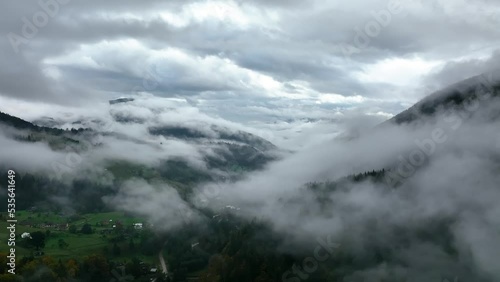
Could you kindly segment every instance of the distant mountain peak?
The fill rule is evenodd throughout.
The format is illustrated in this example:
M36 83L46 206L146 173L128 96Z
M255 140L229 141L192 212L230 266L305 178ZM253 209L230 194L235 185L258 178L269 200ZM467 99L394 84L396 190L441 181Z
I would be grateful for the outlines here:
M461 105L466 101L475 100L484 95L500 96L500 70L497 71L491 72L472 77L468 79L458 82L431 94L420 101L413 106L390 119L389 122L393 122L397 124L410 123L424 116L433 116L437 111L450 109Z
M126 103L135 101L135 99L133 98L117 98L119 99L110 100L109 103L111 105L119 104L122 103Z

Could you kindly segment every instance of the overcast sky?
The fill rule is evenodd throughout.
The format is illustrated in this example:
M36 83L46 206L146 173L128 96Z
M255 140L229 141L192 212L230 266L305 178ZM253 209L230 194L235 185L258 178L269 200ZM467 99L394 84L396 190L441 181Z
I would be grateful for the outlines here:
M160 97L181 98L205 112L239 122L287 120L301 118L327 119L350 109L386 118L406 108L433 90L494 68L500 57L498 50L500 39L500 3L495 0L439 0L435 1L355 0L348 1L328 0L256 0L252 1L128 0L44 0L39 1L4 1L0 10L0 110L22 116L29 110L66 106L84 107L118 97L151 94Z

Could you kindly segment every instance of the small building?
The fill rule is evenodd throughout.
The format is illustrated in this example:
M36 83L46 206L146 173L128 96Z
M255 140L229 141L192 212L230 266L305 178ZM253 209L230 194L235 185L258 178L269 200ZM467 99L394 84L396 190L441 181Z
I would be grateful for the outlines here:
M45 222L42 226L42 228L47 228L45 229L52 228L57 228L58 226L57 224L50 222Z
M31 237L30 233L26 232L22 234L21 237L23 239L27 238L31 238Z

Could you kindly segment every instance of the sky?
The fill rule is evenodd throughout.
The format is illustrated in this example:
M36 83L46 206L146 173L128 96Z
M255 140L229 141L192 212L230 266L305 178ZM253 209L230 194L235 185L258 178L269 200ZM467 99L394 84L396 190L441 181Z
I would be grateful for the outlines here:
M157 1L40 0L36 1L5 1L0 14L0 110L29 119L80 109L87 111L114 98L147 95L160 98L182 99L204 113L255 127L300 121L299 128L304 126L303 121L331 121L352 111L384 120L407 108L428 94L454 82L494 69L500 59L499 42L500 2L491 0L423 1L387 0L359 1L314 0L308 1L242 0L198 1L185 0Z

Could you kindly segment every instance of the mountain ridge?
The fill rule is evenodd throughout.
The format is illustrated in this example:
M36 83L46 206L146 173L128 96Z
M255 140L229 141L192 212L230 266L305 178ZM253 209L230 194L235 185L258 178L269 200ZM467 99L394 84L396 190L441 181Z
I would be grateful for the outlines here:
M500 95L500 70L492 72L485 73L454 83L449 86L430 94L422 99L406 110L401 112L386 122L398 124L409 123L423 116L433 116L438 110L448 110L454 107L462 105L465 102L477 99L479 95L483 96L490 94L495 97Z

